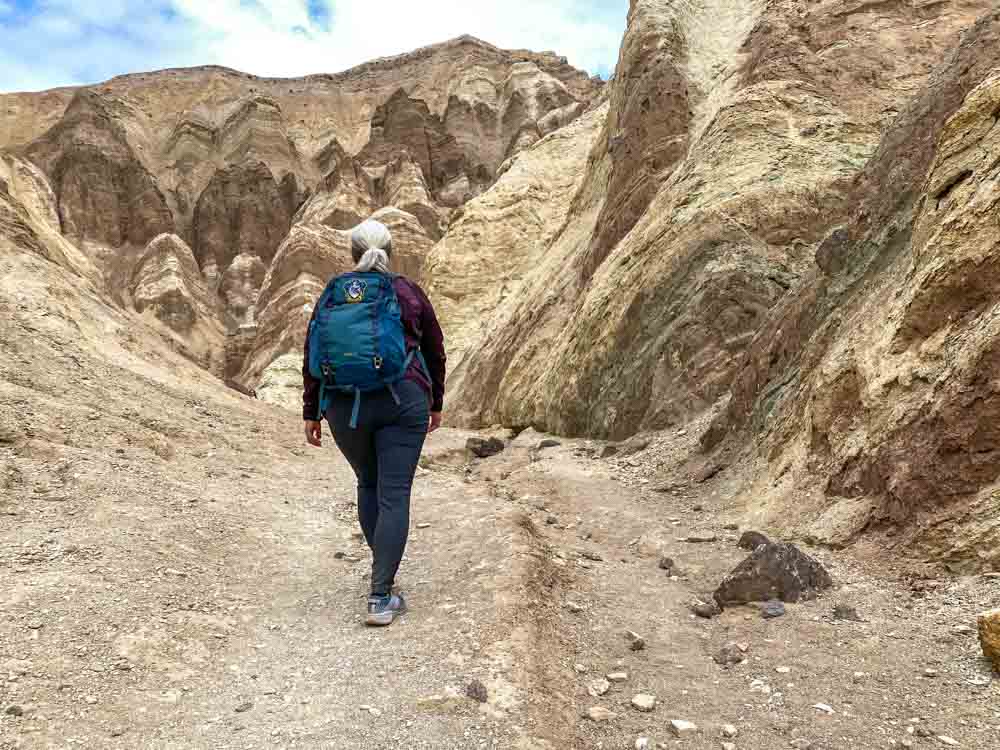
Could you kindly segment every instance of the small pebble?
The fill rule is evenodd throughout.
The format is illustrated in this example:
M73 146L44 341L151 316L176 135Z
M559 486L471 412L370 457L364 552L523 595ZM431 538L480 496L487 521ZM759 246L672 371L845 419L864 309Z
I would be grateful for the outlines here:
M738 730L736 726L731 724L724 724L721 728L722 736L730 739L734 738L738 736Z
M647 694L638 694L632 698L631 703L633 707L642 712L651 712L655 709L656 701L655 696Z
M595 706L588 709L585 716L592 721L599 723L606 722L616 718L616 714L605 708L600 706Z
M588 694L594 697L599 697L605 695L610 690L611 684L607 679L597 679L590 683L588 687Z
M831 715L835 713L835 710L830 706L826 704L819 703L812 706L813 708L826 714Z
M683 738L694 734L698 732L698 728L697 725L691 722L683 720L670 720L670 726L671 732L677 737Z
M646 642L641 636L633 631L626 631L625 636L629 643L631 651L640 651L646 649Z
M610 673L606 675L608 681L612 683L622 683L628 681L628 672L621 671L617 672Z

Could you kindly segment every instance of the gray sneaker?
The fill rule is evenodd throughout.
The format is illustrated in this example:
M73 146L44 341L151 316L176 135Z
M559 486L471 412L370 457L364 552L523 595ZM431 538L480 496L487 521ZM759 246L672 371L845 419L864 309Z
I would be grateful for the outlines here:
M368 596L366 624L370 626L386 626L391 625L395 618L406 613L407 607L405 600L402 595L395 594L385 597Z

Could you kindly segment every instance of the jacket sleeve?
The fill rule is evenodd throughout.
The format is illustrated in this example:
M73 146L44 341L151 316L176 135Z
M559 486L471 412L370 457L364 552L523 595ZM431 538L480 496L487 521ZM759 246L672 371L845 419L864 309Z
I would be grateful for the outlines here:
M314 421L322 419L322 415L318 415L320 405L319 400L320 382L313 378L309 370L309 327L307 327L304 349L302 375L303 379L303 421ZM318 299L309 322L310 327L315 317L318 304Z
M432 305L425 293L420 287L414 284L421 301L421 327L422 331L421 350L432 380L432 397L431 412L442 412L445 390L446 368L446 355L443 334Z

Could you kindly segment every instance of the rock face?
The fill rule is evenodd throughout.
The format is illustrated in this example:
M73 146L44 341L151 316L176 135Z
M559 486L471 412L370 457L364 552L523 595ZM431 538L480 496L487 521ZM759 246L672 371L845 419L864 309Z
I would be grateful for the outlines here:
M44 174L54 205L51 223L96 265L110 296L126 306L130 281L143 288L135 303L165 324L180 347L251 384L276 357L302 344L301 316L276 317L289 311L273 297L294 275L325 280L331 268L317 253L295 254L296 262L316 259L319 265L288 267L282 248L309 236L314 243L342 239L319 228L345 230L377 212L395 225L398 272L416 276L432 243L443 235L451 212L492 184L502 161L529 143L516 137L523 132L541 133L577 118L602 86L552 53L501 50L467 36L446 43L366 65L338 75L286 80L257 78L221 68L200 68L123 76L96 86L31 94L0 95L0 109L6 113L0 148L15 150ZM211 326L228 331L229 345L219 335L207 336L194 321L214 314ZM193 250L194 265L178 243L159 243L147 253L143 248L165 234ZM203 286L220 304L193 304ZM248 347L246 338L254 325L261 340ZM241 351L252 354L252 362L233 362ZM47 250L68 262L70 253ZM284 287L284 302L296 296Z
M801 600L814 598L818 593L832 586L832 580L823 565L791 544L766 544L759 547L723 580L714 595L715 601L722 607L753 602L765 602L775 599L786 602L797 602Z
M876 150L881 134L941 58L956 33L989 8L989 2L914 7L899 1L872 6L855 4L835 14L825 5L714 1L695 5L661 0L633 1L616 77L608 88L609 112L594 143L564 224L524 255L517 293L491 312L491 323L468 348L451 391L453 414L470 426L504 423L566 434L617 438L686 421L727 396L748 345L779 301L811 273L813 248L845 211L849 185ZM479 200L469 203L427 268L461 266L480 253L498 254L511 245L502 226L487 225L475 243L450 243L452 233L468 222L503 185L503 179ZM541 155L529 148L516 161L524 163ZM462 324L450 326L448 332L463 338ZM462 305L449 318L462 320Z
M994 486L1000 475L1000 436L995 427L1000 405L993 388L1000 330L994 300L1000 279L1000 249L996 241L994 205L1000 195L992 175L998 142L995 116L1000 106L1000 77L988 60L1000 50L1000 12L992 10L969 30L884 137L872 160L850 185L850 212L818 247L816 267L774 313L748 347L729 402L702 441L706 451L750 439L762 447L761 487L786 466L790 479L771 508L779 527L794 528L785 510L794 501L799 530L840 542L881 523L905 528L904 544L925 558L946 561L956 569L976 569L1000 564L1000 522Z

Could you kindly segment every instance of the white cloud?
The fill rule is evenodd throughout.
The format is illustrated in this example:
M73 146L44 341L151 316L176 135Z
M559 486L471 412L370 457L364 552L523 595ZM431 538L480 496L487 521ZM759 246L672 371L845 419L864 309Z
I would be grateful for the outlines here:
M380 0L148 0L142 3L129 0L39 0L34 11L6 26L0 16L0 90L29 90L41 87L98 81L120 73L186 65L219 64L260 75L287 76L340 71L374 58L397 54L464 34L477 36L500 47L555 51L568 57L572 64L592 72L614 68L628 4L623 0L473 0L455 4L452 0ZM0 15L6 1L0 0Z

